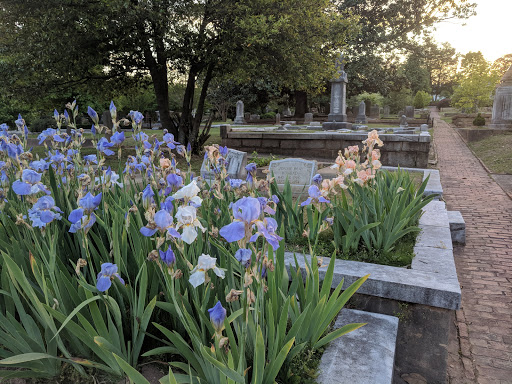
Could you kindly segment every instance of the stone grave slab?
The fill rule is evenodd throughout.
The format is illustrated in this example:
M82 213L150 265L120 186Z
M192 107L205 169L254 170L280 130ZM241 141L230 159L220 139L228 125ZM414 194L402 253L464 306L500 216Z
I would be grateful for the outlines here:
M294 194L298 194L303 193L307 194L307 190L311 184L313 176L317 173L317 162L298 158L290 158L288 159L271 161L269 167L269 174L274 176L277 184L280 190L283 190L287 178Z
M247 164L247 152L239 151L234 149L228 148L228 153L226 157L227 163L228 161L227 171L230 178L245 179L246 173L245 167ZM200 173L203 178L208 182L215 179L215 173L210 169L208 169L208 163L207 159L204 159L201 168Z

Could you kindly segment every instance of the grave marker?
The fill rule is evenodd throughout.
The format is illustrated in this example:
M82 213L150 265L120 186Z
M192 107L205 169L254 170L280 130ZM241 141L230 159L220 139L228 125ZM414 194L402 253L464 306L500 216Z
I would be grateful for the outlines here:
M288 159L271 161L269 167L269 174L274 176L276 182L280 190L283 189L287 178L294 194L299 194L303 192L307 195L307 189L312 183L313 176L317 173L317 162L298 158L290 158Z
M228 153L226 157L226 161L228 162L227 168L227 172L230 178L245 179L246 173L245 167L247 164L247 152L239 151L234 149L228 148ZM204 159L201 167L200 174L207 182L215 179L215 175L213 171L208 168L208 160Z

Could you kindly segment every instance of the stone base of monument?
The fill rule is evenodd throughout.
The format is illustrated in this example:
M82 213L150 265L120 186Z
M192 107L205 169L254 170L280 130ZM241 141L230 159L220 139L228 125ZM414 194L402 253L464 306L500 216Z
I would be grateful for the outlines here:
M352 129L352 123L346 122L324 122L322 125L322 129L325 131L329 130L348 129Z
M511 129L512 127L512 122L508 123L493 123L489 125L489 128L498 129Z
M242 125L246 124L246 123L243 118L238 118L238 117L233 121L233 125Z

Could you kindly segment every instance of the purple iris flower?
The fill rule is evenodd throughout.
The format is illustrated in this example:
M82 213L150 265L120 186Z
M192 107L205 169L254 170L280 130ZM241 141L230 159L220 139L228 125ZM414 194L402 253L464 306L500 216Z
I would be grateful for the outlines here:
M248 249L238 249L234 256L245 268L249 268L251 264L252 251Z
M181 238L181 235L172 227L173 219L169 212L163 209L155 213L154 220L154 225L148 225L140 229L140 233L147 237L153 236L158 230L161 233L167 232L169 234L173 237L177 238Z
M191 146L190 141L187 145L186 150L189 154L190 153L192 149Z
M96 124L100 123L99 122L99 118L97 113L94 109L89 106L87 112L89 116L93 121Z
M93 136L96 136L97 132L94 123L91 127L91 132Z
M215 305L215 306L207 310L210 316L210 320L212 324L216 331L217 332L221 332L223 328L224 321L226 317L227 312L225 308L222 306L220 301L218 301Z
M65 109L63 114L64 116L64 118L67 124L71 123L70 122L70 118L68 113L66 109Z
M107 139L104 137L102 137L99 141L97 145L97 149L101 152L108 156L115 154L112 150L108 149L114 145L113 143L109 143Z
M58 123L60 119L60 117L59 112L55 109L54 110L54 118Z
M111 116L111 118L115 120L117 116L117 109L114 104L113 101L111 101L109 109Z
M222 157L226 158L228 154L228 147L226 146L222 147L224 146L219 146L219 152Z
M321 192L317 185L311 185L308 190L309 198L308 196L307 200L301 203L301 206L305 206L310 204L314 201L316 201L322 203L329 203L330 201L324 198L321 194Z
M96 217L93 211L97 209L101 201L102 192L95 196L88 192L84 197L79 200L79 207L71 212L68 219L72 224L70 228L69 232L74 233L81 229L87 231L96 221Z
M148 184L143 191L142 196L142 200L144 208L147 209L153 202L154 204L154 192L150 184Z
M171 193L173 191L180 189L183 185L183 178L175 173L170 173L166 178L166 182L167 180L168 187L165 192L167 194Z
M264 237L273 248L276 251L279 247L279 243L283 238L277 235L275 232L277 229L277 223L275 219L266 217L263 221L257 221L256 223L257 231L250 239L251 242L254 242L260 235Z
M137 141L147 141L149 137L148 135L143 132L140 132L140 133L133 135L134 140Z
M15 193L19 195L30 195L35 194L42 191L49 195L50 191L41 183L42 174L30 169L24 169L22 173L21 181L19 180L14 181L12 188Z
M29 167L36 171L41 172L42 172L49 169L49 163L48 163L43 159L39 160L36 160L31 162Z
M8 156L14 159L20 156L24 151L23 152L23 147L19 144L17 145L12 143L8 143L5 148L7 151Z
M234 188L240 188L243 184L247 183L243 180L239 179L230 179L229 182L231 187Z
M0 186L4 188L8 187L10 185L8 176L4 170L2 170L0 174Z
M112 136L110 140L114 145L118 146L120 145L124 142L125 138L124 132L122 132L116 131Z
M233 204L232 209L233 211L234 221L220 229L219 233L229 242L237 241L243 239L250 230L252 226L258 219L261 213L261 206L258 199L251 197L244 197Z
M168 266L172 266L175 262L176 260L175 255L170 245L169 245L168 249L164 252L160 250L159 251L160 257L163 262Z
M99 193L99 194L95 196L88 192L84 197L79 200L79 206L83 208L85 212L86 213L90 213L98 208L99 204L101 203L102 193Z
M172 213L174 209L173 201L175 200L174 197L170 196L168 196L164 201L160 203L160 209L165 210L171 214L173 214Z
M175 149L176 147L179 143L175 141L174 137L175 136L169 133L165 133L163 136L163 139L164 141L167 145L169 149Z
M87 155L83 157L83 158L86 163L86 164L95 163L93 164L98 164L97 155L95 154L90 154L92 155Z
M8 136L8 132L7 134L9 128L7 124L3 123L1 124L0 125L0 134L3 136Z
M28 210L28 215L32 222L32 227L44 228L46 225L54 220L60 220L61 218L60 213L64 213L55 205L54 199L50 196L41 196L37 201L32 208Z
M130 111L129 115L132 119L137 125L141 123L144 117L142 113L138 111L132 111L134 110Z
M316 184L319 185L321 184L323 179L321 175L320 174L316 174L317 175L313 176L313 177L312 181Z
M146 140L144 141L143 142L143 146L145 150L151 149L152 148L152 144L150 143L148 143L150 142Z
M280 200L279 199L276 195L272 195L271 197L272 201L276 204L278 204Z
M101 270L97 277L97 282L96 287L100 292L104 292L110 288L114 278L117 278L121 284L125 285L125 282L120 276L118 272L118 268L116 264L108 263L103 263L101 266Z
M252 183L257 169L257 167L255 163L249 163L245 168L247 172L247 176L246 178L247 182Z

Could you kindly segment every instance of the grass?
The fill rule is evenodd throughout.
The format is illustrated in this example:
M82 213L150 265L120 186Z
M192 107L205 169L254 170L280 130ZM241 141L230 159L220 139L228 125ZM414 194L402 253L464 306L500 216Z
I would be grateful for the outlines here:
M469 146L477 156L492 173L512 174L512 132L508 132L502 134L488 137L482 140L469 143Z

